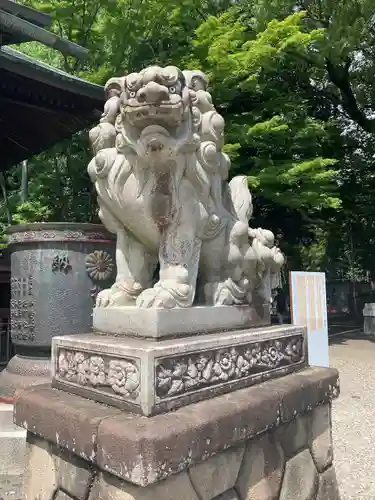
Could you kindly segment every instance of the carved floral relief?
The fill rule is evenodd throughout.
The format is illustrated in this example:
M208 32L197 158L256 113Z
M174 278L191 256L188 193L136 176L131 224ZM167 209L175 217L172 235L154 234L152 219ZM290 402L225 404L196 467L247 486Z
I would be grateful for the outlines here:
M304 351L303 340L301 336L296 336L281 339L243 345L234 347L161 360L156 367L156 394L161 399L182 394L200 388L231 381L236 381L240 379L304 361Z
M138 366L134 360L116 359L110 359L104 356L99 356L88 353L80 352L71 350L61 349L58 355L56 370L56 374L58 378L86 387L108 389L112 392L126 398L135 400L138 397L140 388L140 374Z
M111 256L108 252L101 250L96 250L90 254L86 258L86 269L89 276L91 278L94 280L104 281L110 278L114 270L114 265L113 260Z

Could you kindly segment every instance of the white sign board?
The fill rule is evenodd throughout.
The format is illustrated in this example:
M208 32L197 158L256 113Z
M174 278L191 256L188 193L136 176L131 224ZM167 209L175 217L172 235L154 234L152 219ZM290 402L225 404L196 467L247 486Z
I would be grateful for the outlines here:
M325 273L315 272L293 272L290 272L290 299L292 322L295 325L307 326L308 342L308 349L309 365L314 366L329 367L328 340L328 329Z

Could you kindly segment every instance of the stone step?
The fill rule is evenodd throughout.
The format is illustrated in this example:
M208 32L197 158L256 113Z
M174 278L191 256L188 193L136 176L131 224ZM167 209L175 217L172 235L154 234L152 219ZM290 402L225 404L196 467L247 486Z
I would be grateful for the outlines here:
M4 475L0 474L0 491L1 499L8 500L21 500L22 496L23 476L19 475Z
M10 404L0 403L0 432L18 431L22 429L15 424L14 425L13 418L13 405Z
M26 431L20 430L16 431L10 431L0 432L0 475L21 475L24 471L26 440Z
M13 405L0 403L0 475L10 476L14 476L23 474L24 466L24 461L26 445L26 431L13 423Z

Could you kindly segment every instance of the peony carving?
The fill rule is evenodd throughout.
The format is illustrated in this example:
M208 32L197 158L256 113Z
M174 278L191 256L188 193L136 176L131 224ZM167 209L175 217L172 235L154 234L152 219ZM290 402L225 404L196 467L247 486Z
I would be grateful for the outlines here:
M91 278L94 280L98 280L102 281L106 280L110 278L113 272L114 268L114 264L111 256L108 252L101 250L97 250L90 254L86 256L86 269L89 276Z
M224 143L224 120L215 108L207 88L207 78L200 71L181 71L175 67L162 68L156 66L118 78L110 78L105 87L107 99L100 123L89 132L94 156L87 169L97 191L100 217L106 228L117 236L117 248L116 255L117 277L115 285L97 294L96 307L127 306L167 308L190 307L195 303L214 305L250 304L256 300L271 301L271 291L284 259L274 242L272 231L248 227L252 212L252 199L245 176L234 177L228 184L230 159L222 150ZM159 279L154 285L153 279L158 262L160 266ZM101 272L94 263L90 268L100 280ZM197 276L200 285L197 291Z
M89 360L88 369L89 372L88 381L93 387L107 384L106 383L105 363L103 358L99 356L90 356Z
M302 336L295 336L284 339L274 340L233 347L228 350L218 350L177 358L169 358L161 361L156 367L156 394L161 399L182 394L192 390L225 382L235 381L243 378L257 375L274 369L292 365L303 362L305 358Z
M132 363L127 361L117 360L112 360L109 362L108 381L112 388L115 393L123 395L129 396L135 393L138 389L140 384L139 377L139 373L137 367Z
M140 382L140 375L138 366L132 361L128 360L114 359L110 359L103 357L77 351L61 349L58 355L56 370L57 377L78 385L97 388L106 389L127 399L135 399L139 396Z

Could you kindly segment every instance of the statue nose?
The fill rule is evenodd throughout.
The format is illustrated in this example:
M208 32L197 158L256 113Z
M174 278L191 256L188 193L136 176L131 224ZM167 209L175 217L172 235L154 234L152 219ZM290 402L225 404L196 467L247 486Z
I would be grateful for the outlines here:
M150 82L138 91L137 96L139 101L144 102L151 104L154 104L164 100L168 100L168 90L166 87L159 84L155 82Z

